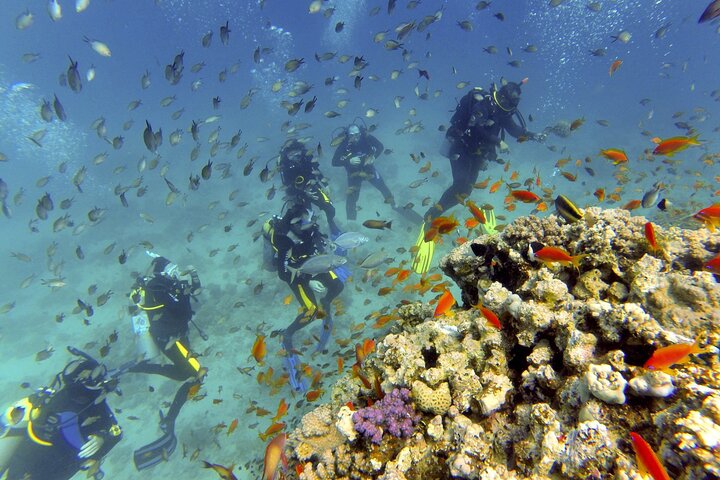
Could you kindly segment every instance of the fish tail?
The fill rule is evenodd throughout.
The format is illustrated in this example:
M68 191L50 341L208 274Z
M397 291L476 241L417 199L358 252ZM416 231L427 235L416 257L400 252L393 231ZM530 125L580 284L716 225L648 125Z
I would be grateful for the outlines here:
M573 256L571 261L573 265L576 269L579 269L580 263L583 258L586 257L586 254L580 254Z
M699 136L701 134L697 134L693 136L688 140L688 144L693 145L700 145Z

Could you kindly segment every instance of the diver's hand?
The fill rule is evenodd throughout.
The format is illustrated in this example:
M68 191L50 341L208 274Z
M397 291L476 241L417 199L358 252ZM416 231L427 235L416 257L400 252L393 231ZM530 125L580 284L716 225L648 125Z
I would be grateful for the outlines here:
M493 208L482 209L486 219L486 223L480 225L484 231L488 235L493 235L497 233L496 224L496 218L495 213Z
M79 453L78 452L78 457L82 459L91 457L97 453L100 449L104 443L104 439L99 436L90 434L88 438L88 441L83 444Z
M509 147L507 143L502 140L501 140L499 144L499 150L501 153L505 153L509 152Z
M320 281L316 280L310 280L309 283L310 288L317 293L322 295L323 294L327 291L327 289Z
M358 156L354 156L349 159L349 164L353 165L354 166L360 165L361 161L361 158Z

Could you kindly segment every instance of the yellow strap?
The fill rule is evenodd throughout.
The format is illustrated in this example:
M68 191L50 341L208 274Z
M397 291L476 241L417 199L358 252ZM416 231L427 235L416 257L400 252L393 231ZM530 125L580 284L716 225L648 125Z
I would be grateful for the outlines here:
M328 195L321 189L319 189L319 191L322 196L324 201L328 203L331 203L331 201Z
M175 343L175 344L182 356L188 360L188 362L191 366L196 372L200 370L200 365L196 358L192 357L189 357L189 352L187 348L178 340Z
M163 304L151 307L146 307L142 305L138 304L137 303L137 307L145 311L151 311L160 309L165 307L165 305Z
M314 311L315 311L317 307L316 306L310 299L305 292L302 286L303 285L298 285L299 292L303 303L305 307L311 315Z
M28 420L27 431L29 438L34 442L40 445L45 446L50 446L54 445L51 442L45 441L36 436L33 430L32 424L32 420Z
M338 278L338 276L333 272L335 271L329 271L330 276L333 280Z

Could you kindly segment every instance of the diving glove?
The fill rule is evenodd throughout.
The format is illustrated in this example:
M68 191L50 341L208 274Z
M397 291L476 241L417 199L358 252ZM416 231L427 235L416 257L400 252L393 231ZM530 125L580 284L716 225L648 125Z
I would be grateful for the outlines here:
M496 218L494 208L488 208L483 210L486 220L485 224L481 224L482 229L483 229L485 234L489 235L493 235L497 233L496 226Z
M425 222L421 226L420 232L415 244L417 248L413 262L412 267L415 272L421 275L425 274L429 269L433 257L435 245L433 241L426 242L424 239L425 237Z

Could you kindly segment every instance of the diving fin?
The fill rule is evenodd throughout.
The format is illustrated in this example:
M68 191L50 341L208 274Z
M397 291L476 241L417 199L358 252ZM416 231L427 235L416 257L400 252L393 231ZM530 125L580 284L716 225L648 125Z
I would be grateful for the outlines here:
M412 267L415 272L423 276L430 269L430 265L434 254L435 243L432 241L427 242L424 240L425 236L425 223L423 223L421 227L419 235L415 245L417 248L413 262Z
M174 425L166 424L164 435L151 443L142 447L134 452L133 458L136 469L140 471L147 469L154 466L162 461L167 461L171 454L175 451L177 444L177 440L174 431ZM163 416L161 411L161 426L163 423Z

